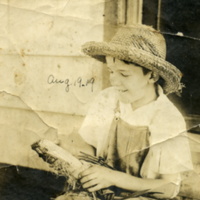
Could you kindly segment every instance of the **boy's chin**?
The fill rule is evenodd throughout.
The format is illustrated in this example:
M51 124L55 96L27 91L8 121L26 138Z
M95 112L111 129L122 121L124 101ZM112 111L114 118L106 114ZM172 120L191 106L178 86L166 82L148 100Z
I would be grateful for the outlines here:
M132 102L129 98L125 96L119 95L119 101L125 104L130 104Z

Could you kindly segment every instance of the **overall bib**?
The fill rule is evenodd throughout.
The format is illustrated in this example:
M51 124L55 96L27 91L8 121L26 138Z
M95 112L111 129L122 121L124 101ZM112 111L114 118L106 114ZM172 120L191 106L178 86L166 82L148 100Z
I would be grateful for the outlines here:
M118 117L114 117L113 122L111 126L109 134L105 140L104 145L99 154L99 155L105 159L107 164L111 166L117 170L137 177L141 177L140 174L141 168L145 158L147 155L149 148L149 138L150 134L149 130L147 126L134 126L127 123ZM118 189L114 192L118 195L124 190Z

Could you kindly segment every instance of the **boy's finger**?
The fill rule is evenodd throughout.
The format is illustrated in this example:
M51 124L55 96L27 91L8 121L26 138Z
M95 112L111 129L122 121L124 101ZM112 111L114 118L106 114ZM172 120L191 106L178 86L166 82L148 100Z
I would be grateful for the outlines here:
M90 187L88 190L89 192L93 192L97 191L101 189L103 189L100 184L96 184L94 187Z
M92 168L92 166L90 167L79 174L79 178L83 178L82 177L90 175L93 171Z
M86 189L91 187L95 187L93 186L97 185L97 181L98 180L94 179L92 180L91 180L83 184L82 187Z
M84 176L84 177L80 179L80 182L83 184L94 179L95 178L91 175L87 175L89 176Z

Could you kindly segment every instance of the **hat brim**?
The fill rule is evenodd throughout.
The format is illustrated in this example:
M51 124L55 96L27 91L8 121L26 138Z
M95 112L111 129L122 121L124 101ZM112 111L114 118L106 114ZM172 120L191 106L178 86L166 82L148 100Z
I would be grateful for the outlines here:
M144 67L157 73L164 79L165 83L163 87L164 90L166 94L177 92L181 89L182 85L181 86L180 80L182 76L181 72L175 66L163 59L148 52L144 51L144 50L133 47L125 47L121 45L104 42L86 42L82 47L82 51L86 54L93 57L98 59L98 56L109 56L114 57L121 60L125 60L129 62L132 62Z

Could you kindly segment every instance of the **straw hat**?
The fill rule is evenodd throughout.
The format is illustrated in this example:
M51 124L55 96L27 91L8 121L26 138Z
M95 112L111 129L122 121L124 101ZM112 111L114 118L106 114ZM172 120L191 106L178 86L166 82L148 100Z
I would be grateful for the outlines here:
M173 65L165 60L166 56L166 45L164 37L159 32L152 28L148 26L136 24L132 26L121 26L115 35L110 42L93 42L95 41L85 43L82 47L82 51L86 54L93 57L98 59L100 55L101 56L111 56L116 58L122 60L135 63L152 71L159 74L163 78L165 82L163 88L165 93L169 94L174 92L179 93L183 86L180 82L182 75L180 71Z

